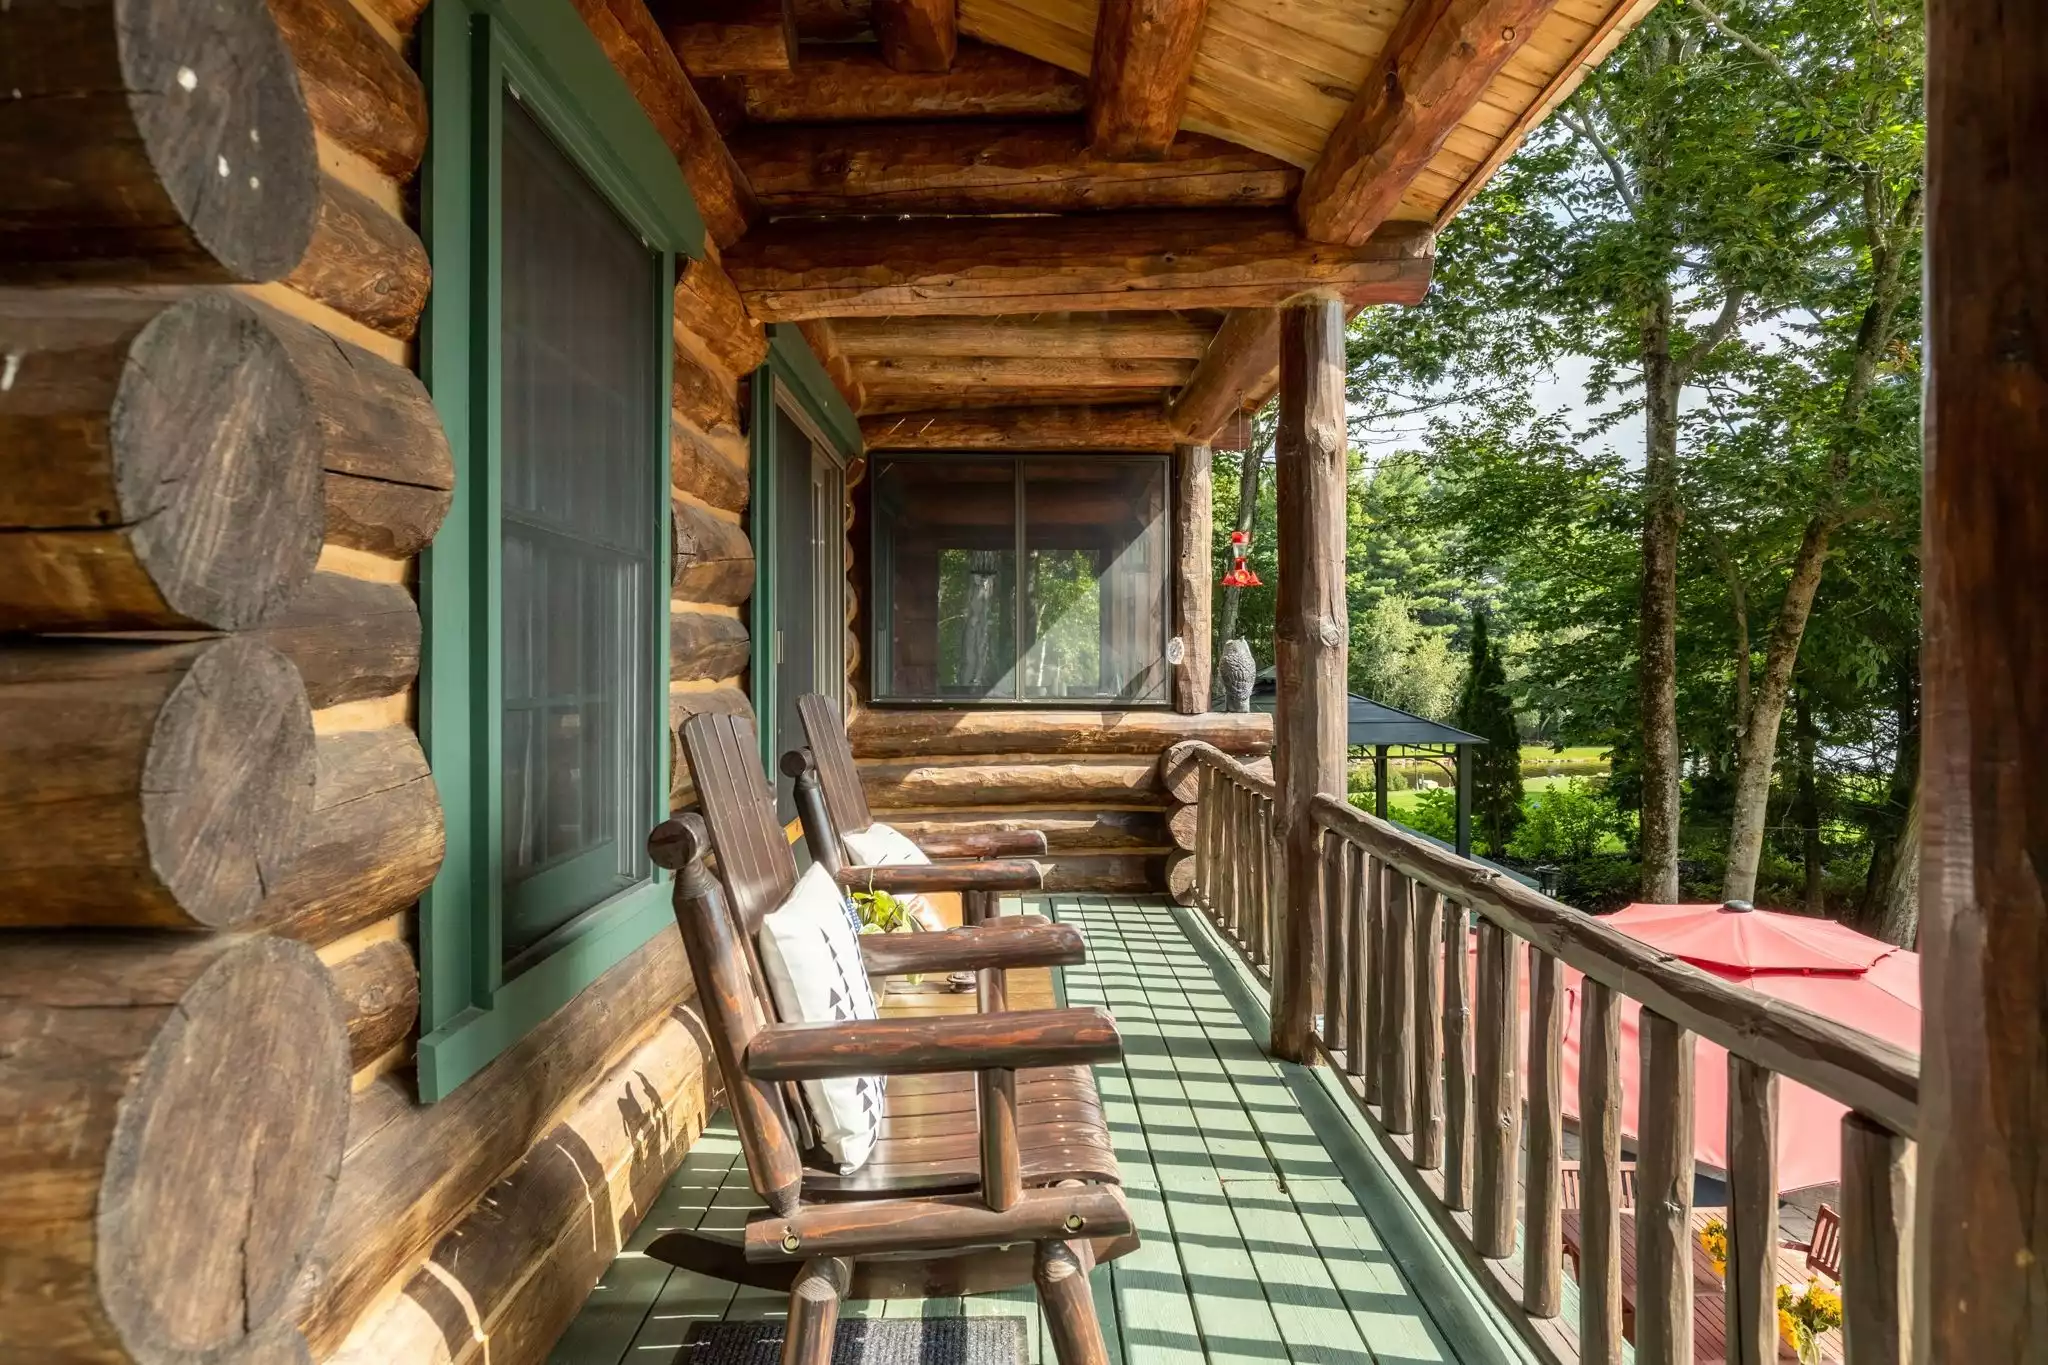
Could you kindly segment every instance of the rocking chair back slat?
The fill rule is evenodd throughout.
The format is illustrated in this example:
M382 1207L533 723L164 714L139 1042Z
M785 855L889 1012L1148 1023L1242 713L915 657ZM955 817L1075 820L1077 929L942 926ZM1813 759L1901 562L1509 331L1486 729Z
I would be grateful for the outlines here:
M720 872L737 918L749 940L758 933L764 917L787 899L795 885L798 869L775 816L773 792L762 767L755 729L746 716L699 713L683 725L685 753L718 856Z
M799 698L798 709L806 740L814 760L819 781L833 826L843 835L868 829L875 820L866 800L843 721L835 702L823 695L812 692Z

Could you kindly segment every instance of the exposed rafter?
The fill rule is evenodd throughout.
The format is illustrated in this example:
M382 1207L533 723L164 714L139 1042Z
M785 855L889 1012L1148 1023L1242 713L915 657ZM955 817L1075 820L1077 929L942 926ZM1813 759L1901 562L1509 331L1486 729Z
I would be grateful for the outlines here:
M874 53L828 47L803 49L796 68L788 72L750 73L744 84L743 105L746 118L759 123L787 123L952 118L1016 118L1078 115L1087 107L1086 81L1060 68L1014 51L962 40L949 70L938 73L896 72Z
M1103 0L1096 25L1091 73L1089 126L1090 142L1099 155L1114 159L1148 159L1162 156L1173 141L1187 104L1189 84L1206 14L1207 0Z
M1171 450L1177 441L1159 404L1115 406L1048 406L906 413L861 419L862 435L869 450Z
M724 262L755 316L770 321L823 317L1017 314L1050 309L1107 310L1270 306L1305 295L1333 296L1354 304L1418 301L1428 286L1433 235L1425 224L1395 224L1356 247L1334 247L1303 240L1284 210L1221 210L1111 213L1045 218L807 221L784 220L758 229L737 243Z
M1242 411L1248 402L1270 392L1277 378L1280 313L1275 309L1240 309L1232 312L1216 333L1193 375L1173 398L1168 409L1169 421L1187 442L1207 443L1230 417Z
M1185 134L1158 161L1134 162L1106 158L1092 151L1080 123L1001 123L950 121L886 124L757 125L735 134L731 150L765 204L775 212L828 214L1057 212L1126 208L1283 205L1300 185L1300 171L1278 160L1205 135Z
M670 43L693 78L713 77L768 70L788 71L794 64L797 52L795 27L787 0L669 0L655 10Z
M844 319L833 326L840 345L852 359L916 357L1017 357L1038 359L1067 358L1114 360L1158 358L1198 361L1207 349L1215 325L1208 314L1128 312L1107 314L1061 313L984 318Z
M892 69L904 72L945 72L953 64L958 44L956 0L874 0L872 18L884 59Z
M1382 224L1499 71L1556 5L1559 0L1414 0L1388 41L1384 54L1329 137L1297 200L1297 216L1305 235L1316 241L1353 244L1366 240Z

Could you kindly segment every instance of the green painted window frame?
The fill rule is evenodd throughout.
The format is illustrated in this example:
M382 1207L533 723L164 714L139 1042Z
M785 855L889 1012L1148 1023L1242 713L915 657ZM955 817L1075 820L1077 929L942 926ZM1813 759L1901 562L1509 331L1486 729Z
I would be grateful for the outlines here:
M756 581L750 605L751 656L750 665L757 733L766 772L779 772L777 699L779 695L779 662L775 654L777 547L782 528L776 478L775 412L778 383L836 450L843 465L852 463L864 450L858 419L795 324L779 323L768 326L769 348L767 358L753 376L749 409L750 453L749 532L755 547Z
M423 233L435 271L422 334L422 372L453 448L457 476L454 506L422 561L421 736L441 797L447 833L446 855L420 909L421 1025L417 1073L421 1101L440 1100L673 920L662 871L587 910L522 954L523 969L508 979L502 955L502 586L499 460L502 91L510 90L659 259L648 315L661 374L648 418L659 458L648 469L647 514L655 524L650 567L657 587L667 584L669 370L676 255L703 255L703 222L671 153L568 0L435 0L422 28L432 130L422 200ZM648 603L655 734L666 734L668 593L654 590ZM667 810L667 746L653 764L652 811Z

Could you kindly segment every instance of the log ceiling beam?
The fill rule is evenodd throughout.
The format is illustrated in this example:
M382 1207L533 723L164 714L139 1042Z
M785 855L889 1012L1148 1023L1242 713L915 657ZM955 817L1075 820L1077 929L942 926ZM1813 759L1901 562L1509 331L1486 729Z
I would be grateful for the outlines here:
M885 62L896 71L918 73L946 72L952 65L958 45L957 0L873 0L872 20Z
M1179 207L1280 206L1290 202L1302 182L1300 170L1272 157L1197 133L1182 136L1156 160L1139 162L1106 157L1093 150L1082 124L1039 121L1019 124L950 121L859 124L755 125L734 135L731 150L757 193L769 209L785 214L958 214L1073 211Z
M961 411L934 411L862 418L862 434L869 450L1130 450L1171 451L1177 442L1160 405L1148 404L1115 406L1062 406L991 408Z
M655 11L671 45L692 78L740 75L758 71L788 71L795 65L797 50L795 23L787 0L670 0Z
M1110 360L1057 357L1007 357L949 356L941 357L863 357L852 365L866 391L914 392L933 385L964 387L983 385L1002 388L1064 387L1109 389L1170 388L1185 383L1194 367L1189 361L1159 358Z
M1414 0L1390 37L1385 51L1329 137L1303 184L1296 213L1305 235L1315 241L1354 245L1368 239L1389 217L1415 178L1430 162L1493 78L1556 6L1559 0Z
M1196 314L1135 312L1102 314L1056 314L1026 317L887 319L842 319L833 324L839 343L856 362L865 358L946 357L1013 357L1047 359L1137 360L1149 358L1199 360L1207 350L1215 327Z
M863 385L854 365L846 354L832 322L822 318L799 323L799 329L804 339L824 367L835 388L855 413L862 411L867 400Z
M1233 311L1216 333L1193 374L1168 405L1169 422L1191 443L1207 443L1230 417L1243 410L1247 404L1268 394L1277 381L1280 313L1274 309L1241 309Z
M1096 26L1091 74L1088 128L1092 147L1103 157L1122 160L1154 159L1164 155L1174 139L1188 101L1188 91L1206 13L1207 0L1103 0Z
M1142 402L1157 408L1171 392L1170 386L1157 386L1141 389L1092 388L1083 386L1018 386L978 385L933 385L914 390L864 390L864 401L858 412L861 417L926 412L960 412L964 410L1046 408L1078 408L1129 405Z
M877 55L856 49L843 54L832 48L804 48L793 71L749 73L744 81L743 104L746 119L759 123L796 123L951 118L1025 118L1081 115L1088 103L1084 78L1008 49L962 40L949 70L936 73L899 72Z
M791 322L814 317L1019 314L1051 310L1116 310L1274 306L1303 296L1336 297L1354 305L1419 301L1431 276L1433 235L1425 224L1393 223L1357 247L1329 246L1303 240L1285 210L1216 210L1107 213L1048 218L821 221L785 220L752 231L729 251L724 263L756 318Z

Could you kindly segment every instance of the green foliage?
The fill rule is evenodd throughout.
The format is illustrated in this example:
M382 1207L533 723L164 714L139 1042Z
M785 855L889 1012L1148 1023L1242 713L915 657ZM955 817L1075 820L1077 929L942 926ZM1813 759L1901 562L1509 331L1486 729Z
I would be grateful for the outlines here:
M1439 787L1418 792L1411 796L1398 816L1399 822L1421 833L1448 843L1454 843L1456 832L1456 794L1453 788Z
M1488 616L1483 610L1474 615L1469 670L1454 722L1461 728L1488 741L1468 748L1467 760L1472 766L1472 813L1476 839L1497 854L1505 849L1524 815L1520 755L1520 737L1501 654L1490 646Z
M1505 849L1516 860L1532 864L1586 860L1601 850L1603 843L1619 837L1626 825L1626 818L1598 784L1575 778L1529 795L1524 806L1524 819Z
M906 905L890 893L877 889L853 892L852 896L864 933L911 932L917 927Z

